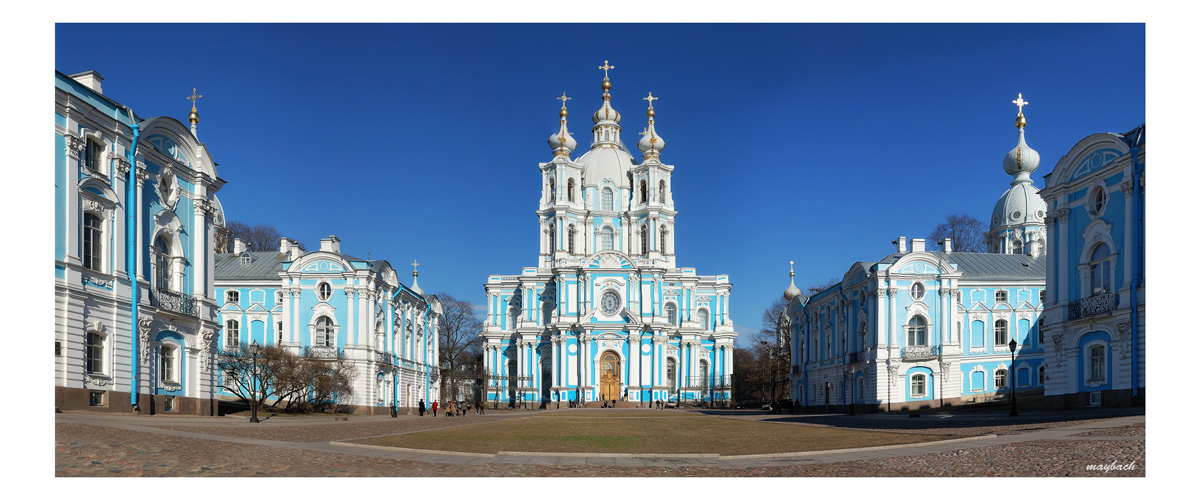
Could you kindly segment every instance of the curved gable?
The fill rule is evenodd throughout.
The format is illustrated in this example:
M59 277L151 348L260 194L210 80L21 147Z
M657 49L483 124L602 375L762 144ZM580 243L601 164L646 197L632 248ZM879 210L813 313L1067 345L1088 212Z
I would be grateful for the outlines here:
M950 264L947 260L937 258L933 254L921 252L906 255L890 266L887 270L888 274L902 274L933 275L954 273L955 269Z
M1129 153L1129 146L1118 135L1107 133L1098 133L1088 136L1079 142L1065 155L1058 162L1047 180L1047 187L1071 182L1099 169L1103 168Z
M144 121L141 126L140 142L149 145L164 155L174 159L194 171L206 174L215 180L217 176L214 164L208 155L207 150L191 133L189 129L180 122L172 117L160 116Z
M307 254L293 262L287 268L287 273L319 273L323 274L353 272L353 267L351 263L337 254L317 251Z

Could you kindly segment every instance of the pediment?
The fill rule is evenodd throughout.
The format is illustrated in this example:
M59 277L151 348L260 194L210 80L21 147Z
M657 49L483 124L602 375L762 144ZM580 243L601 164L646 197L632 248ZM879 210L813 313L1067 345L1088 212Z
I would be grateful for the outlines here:
M613 251L603 251L590 258L586 266L587 268L610 269L631 269L635 267L633 263L624 255L619 252Z

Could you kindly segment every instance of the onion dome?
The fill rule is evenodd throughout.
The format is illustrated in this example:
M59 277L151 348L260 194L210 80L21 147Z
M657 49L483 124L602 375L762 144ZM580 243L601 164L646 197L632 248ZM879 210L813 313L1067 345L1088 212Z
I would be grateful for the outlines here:
M595 149L599 147L620 147L619 124L621 118L619 113L611 107L610 96L611 83L607 75L607 71L616 67L610 66L606 60L605 65L598 68L605 70L605 77L602 83L603 95L602 107L593 114L592 119L594 125L592 129L593 133L593 142L591 148Z
M1020 108L1016 122L1018 130L1018 140L1017 144L1004 159L1003 166L1007 173L1014 176L1013 186L1019 182L1030 182L1030 174L1038 168L1040 161L1040 156L1037 151L1027 145L1024 136L1024 129L1026 121L1021 108L1029 103L1022 98L1020 93L1018 99L1013 101Z
M412 274L413 278L413 283L411 287L410 286L411 290L418 294L423 295L423 290L419 286L417 282L418 272L414 269Z
M789 302L802 294L801 290L796 287L794 283L794 267L789 273L789 275L791 282L788 288L784 291L783 297ZM790 266L794 266L794 261L789 261Z
M572 151L576 148L577 144L576 140L572 137L567 128L567 119L568 113L565 105L566 101L572 99L564 93L562 97L556 99L563 101L563 105L560 111L560 129L558 133L551 135L548 141L549 145L554 152L555 156L569 157Z
M1018 143L1005 158L1003 164L1006 173L1014 176L1009 188L998 200L993 211L989 233L1010 228L1044 224L1047 206L1030 178L1030 174L1038 167L1040 160L1039 154L1026 144L1024 137L1025 118L1021 109L1028 104L1019 94L1018 99L1013 101L1019 109L1016 125L1018 129Z
M647 128L638 144L638 148L642 151L644 160L658 159L665 145L665 141L656 132L654 126L654 119L655 113L653 107L653 100L659 99L650 94L644 99L650 102L647 112L648 122Z

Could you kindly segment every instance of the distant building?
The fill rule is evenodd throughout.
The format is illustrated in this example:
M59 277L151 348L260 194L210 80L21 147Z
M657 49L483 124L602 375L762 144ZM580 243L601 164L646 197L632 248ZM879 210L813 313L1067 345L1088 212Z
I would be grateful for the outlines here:
M1145 125L1124 134L1103 133L1087 136L1062 157L1047 178L1043 195L1049 207L1047 285L1049 297L1044 318L1047 368L1046 407L1057 409L1091 406L1119 406L1144 405L1145 372Z
M55 246L55 398L57 408L125 412L215 414L213 341L219 329L214 293L213 261L214 227L225 224L216 193L223 185L207 146L196 138L199 116L193 103L190 128L172 117L139 118L131 109L102 94L100 74L90 71L72 75L55 73Z
M414 279L412 288L399 282L396 272L386 260L366 260L342 254L337 236L323 237L319 251L303 252L296 242L282 237L279 251L249 252L241 241L235 238L233 252L216 256L216 287L222 332L216 344L222 352L240 344L277 345L324 360L345 359L356 369L351 400L337 402L352 406L358 413L377 414L389 412L394 401L399 408L413 409L422 398L427 404L439 399L436 371L438 355L438 323L443 310L436 296L425 296Z
M566 95L560 115L560 129L548 139L554 158L539 165L543 187L537 215L539 233L537 266L524 268L519 275L489 275L485 288L488 312L483 333L488 402L536 404L622 400L638 404L661 399L698 403L723 403L729 399L735 334L729 312L730 283L726 275L703 276L691 268L677 268L674 225L676 213L672 193L673 166L659 161L665 143L655 128L651 94L647 127L638 145L643 157L636 161L621 140L620 114L611 106L606 62L601 108L593 114L591 149L573 161L570 157L577 143L567 130Z
M839 283L810 297L803 295L793 282L783 294L789 302L782 325L791 333L792 397L811 407L846 409L851 404L864 411L899 411L983 401L1008 396L1014 384L1019 393L1042 393L1045 341L1038 328L1045 291L1045 205L1029 178L1040 162L1037 152L1024 143L1024 114L1018 113L1018 143L1004 160L1004 169L1015 178L995 206L987 238L990 253L954 253L952 240L941 241L942 251L927 251L925 239L897 238L896 252L880 260L854 263ZM1007 343L1017 340L1015 367Z

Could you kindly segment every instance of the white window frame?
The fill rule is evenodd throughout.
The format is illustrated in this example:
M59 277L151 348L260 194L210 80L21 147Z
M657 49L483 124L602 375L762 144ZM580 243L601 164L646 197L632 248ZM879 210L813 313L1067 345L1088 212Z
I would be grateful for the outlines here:
M610 187L606 186L601 189L601 204L600 211L615 211L615 191Z
M240 295L239 291L235 290L227 290L225 293L225 300L226 304L232 304L236 305L240 304Z
M994 293L994 299L996 304L1004 303L1008 303L1008 291L1005 289L997 289Z
M707 331L710 330L710 316L709 312L706 308L700 307L702 308L698 308L696 313L697 321L700 325L701 330Z
M313 341L312 345L318 347L332 347L336 345L337 330L337 326L329 316L321 315L314 320ZM321 320L324 320L328 323L323 327Z
M930 322L923 316L918 314L909 319L905 326L906 334L906 346L926 346L930 345L930 334L929 330ZM921 325L912 325L915 320L920 320Z
M175 383L179 383L179 358L180 350L179 346L173 343L164 342L160 346L160 377L163 382Z
M993 324L994 334L994 344L997 349L1001 347L1007 347L1009 340L1009 333L1008 320L1004 318L999 318L994 320ZM1004 337L1000 337L1002 333Z
M1109 363L1109 344L1102 340L1095 340L1085 345L1083 349L1085 367L1084 376L1086 377L1083 383L1089 387L1099 387L1108 383ZM1093 360L1093 349L1101 349L1101 378L1094 377L1095 368Z
M909 376L909 397L914 399L919 398L923 398L928 396L928 378L925 373L915 373ZM919 393L915 392L915 386L919 379L921 386L921 392Z
M226 350L234 349L240 345L240 322L236 319L227 319L225 323L225 333L224 338Z
M81 250L81 258L84 268L96 272L105 272L104 244L106 219L102 214L89 211L85 211L83 216ZM88 226L87 221L89 216L95 219L96 226Z
M107 375L108 349L107 345L108 337L106 333L95 331L87 331L85 334L85 349L84 358L85 372L89 374L98 375ZM96 335L98 342L93 344L91 336ZM98 350L98 359L93 353Z
M316 289L316 294L318 299L322 302L327 302L332 296L332 285L326 281L322 281L317 284Z
M616 247L616 235L613 227L606 225L602 227L600 234L600 250L603 251L614 250Z
M1005 366L999 366L992 372L994 388L998 391L1002 389L1008 389L1011 377L1008 368ZM1004 376L1004 385L1000 385L1000 377Z
M666 316L667 322L673 325L678 325L678 309L677 305L673 302L668 301L664 305L664 315Z
M909 290L910 296L914 301L921 301L926 293L926 286L921 282L917 281L912 283Z

